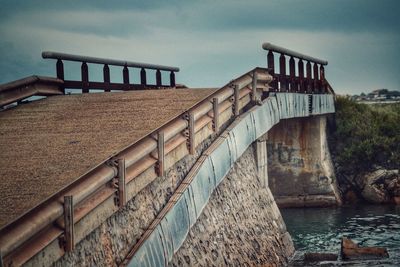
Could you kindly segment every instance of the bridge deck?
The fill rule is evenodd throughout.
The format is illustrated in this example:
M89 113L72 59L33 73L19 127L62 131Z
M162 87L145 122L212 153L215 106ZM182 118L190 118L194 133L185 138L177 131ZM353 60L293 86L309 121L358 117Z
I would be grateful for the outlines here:
M0 229L53 195L110 156L126 147L182 113L215 91L214 89L176 89L174 90L154 90L113 93L104 93L56 96L26 104L0 113Z

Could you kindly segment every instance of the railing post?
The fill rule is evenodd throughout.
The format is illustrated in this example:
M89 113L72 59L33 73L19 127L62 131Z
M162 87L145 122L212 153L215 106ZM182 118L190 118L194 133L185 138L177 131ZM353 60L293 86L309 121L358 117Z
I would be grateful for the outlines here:
M318 93L320 90L319 85L319 81L318 64L316 63L314 63L313 68L314 84L314 89L315 93Z
M81 70L82 86L82 93L88 93L89 91L89 79L88 66L86 62L83 62L81 66Z
M159 130L157 139L158 147L157 145L158 154L157 169L156 167L158 176L164 176L164 170L165 152L165 145L164 136L164 132L160 131Z
M118 159L118 204L119 208L121 208L125 206L127 200L126 197L126 170L125 159Z
M280 56L279 60L280 64L280 73L279 77L280 85L280 90L278 91L287 91L287 85L286 68L286 62L285 55L282 53Z
M275 71L274 55L272 51L270 49L267 56L267 66L273 78L273 82L272 80L271 85L274 91L278 91L278 82L276 78Z
M297 87L296 84L297 84L295 80L295 61L293 57L294 56L291 56L289 62L289 66L290 84L290 90L291 92L295 92L297 91Z
M307 83L307 91L308 93L312 93L313 89L313 85L311 73L311 64L309 60L306 65L306 69Z
M64 81L64 69L62 60L58 59L56 65L56 72L57 78ZM63 85L62 88L64 95L65 93L65 89Z
M302 60L303 59L299 59L298 63L299 79L299 88L300 92L306 92L306 90L304 82L304 64Z
M175 74L172 70L170 73L170 85L171 87L175 87L176 83L175 85Z
M217 132L219 131L219 107L218 98L213 98L213 129L216 133Z
M123 82L125 87L124 90L128 90L129 86L129 71L127 65L125 65L123 69Z
M146 72L144 68L141 68L140 74L141 80L141 85L142 85L146 86L147 84Z
M252 74L253 78L252 76L252 91L251 98L253 103L256 103L257 99L257 72L255 69Z
M103 71L103 76L104 84L105 82L106 86L109 86L110 84L110 70L108 64L104 64ZM111 91L109 87L104 90L105 92L109 92Z
M236 118L239 114L239 91L240 93L239 87L236 83L234 86L234 95L233 112L233 113Z
M64 196L64 224L65 230L64 228L65 246L65 250L68 252L73 250L75 245L74 238L74 211L73 196L71 195L67 195L69 196Z
M158 68L157 70L156 73L156 85L158 86L162 86L162 83L161 72Z
M325 74L324 67L322 64L320 67L320 72L321 88L323 93L326 93L327 91L327 86L325 78Z
M194 115L193 113L189 113L188 133L188 139L189 153L192 155L196 154L195 153L195 126Z

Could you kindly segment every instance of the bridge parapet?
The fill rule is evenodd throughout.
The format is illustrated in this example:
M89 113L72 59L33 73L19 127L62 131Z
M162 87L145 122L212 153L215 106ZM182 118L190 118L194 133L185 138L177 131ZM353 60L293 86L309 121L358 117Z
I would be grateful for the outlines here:
M64 88L77 89L82 89L82 93L88 93L90 89L102 89L106 92L110 92L112 90L131 90L149 88L171 87L175 87L175 72L179 72L179 68L175 67L136 62L120 60L93 57L46 51L41 54L43 58L57 59L56 68L57 78L64 81ZM72 61L81 63L81 81L65 80L64 75L64 66L63 61ZM88 63L103 65L103 82L99 82L89 81ZM123 83L112 83L110 80L110 70L109 66L116 66L123 67L122 76L123 74ZM140 83L134 83L129 80L129 71L128 67L140 69ZM156 84L152 85L147 82L146 70L156 70ZM170 72L170 81L168 85L163 85L161 71L166 71Z
M265 43L261 46L266 50L268 50L267 61L267 65L274 80L271 84L271 86L274 91L287 92L318 93L334 93L334 92L325 77L325 71L324 66L328 64L328 61L306 55L269 43ZM280 53L279 62L279 74L275 70L275 63L274 52ZM286 56L290 56L289 63L289 75L287 75L286 68ZM304 71L304 64L303 60L306 61L306 74ZM296 69L295 58L298 62L297 67L297 76L296 73Z
M176 88L175 73L179 71L179 68L175 67L152 64L128 61L75 55L55 52L42 52L42 58L57 59L56 68L56 78L39 76L31 76L4 84L0 85L0 109L13 103L21 103L22 101L31 97L60 95L66 93L65 89L74 90L81 90L82 93L89 93L90 89L101 90L105 92L151 89ZM81 80L71 80L65 79L64 70L64 61L81 62ZM98 64L103 65L103 82L89 80L89 69L88 64ZM110 66L123 67L122 73L123 79L123 83L111 82ZM128 67L133 68L140 69L140 82L130 81L130 76ZM155 84L148 83L146 70L151 70L155 71ZM167 84L162 81L162 72L169 72L169 83Z

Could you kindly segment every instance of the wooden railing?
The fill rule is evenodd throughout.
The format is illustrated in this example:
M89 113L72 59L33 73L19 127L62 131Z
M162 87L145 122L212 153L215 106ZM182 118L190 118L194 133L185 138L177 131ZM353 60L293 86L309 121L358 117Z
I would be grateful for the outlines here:
M332 93L334 92L325 78L325 71L324 67L329 63L325 60L323 60L309 56L281 47L268 43L263 43L262 48L268 51L267 58L267 64L270 74L274 77L274 81L271 84L272 90L278 92L290 92L315 93ZM275 68L275 63L274 52L279 53L280 54L279 61L279 74ZM287 74L286 59L287 55L289 58L289 74ZM296 71L296 64L297 66L297 74ZM297 65L295 61L295 60L297 60Z
M128 61L109 59L76 55L54 52L43 52L42 57L44 58L57 59L56 70L57 78L64 81L64 88L73 89L81 89L83 93L88 93L90 89L101 89L109 93L112 90L133 90L149 88L175 87L175 72L179 72L179 68L175 67L150 64ZM81 63L81 80L65 80L64 69L64 65L63 61L72 61ZM88 64L98 64L103 65L103 82L90 81L89 74ZM116 66L123 67L122 71L123 83L119 83L111 82L110 71L110 66ZM129 68L135 68L140 69L140 81L136 82L130 81ZM147 75L146 70L156 70L155 84L149 84L147 81ZM170 80L168 84L163 84L161 71L168 71Z

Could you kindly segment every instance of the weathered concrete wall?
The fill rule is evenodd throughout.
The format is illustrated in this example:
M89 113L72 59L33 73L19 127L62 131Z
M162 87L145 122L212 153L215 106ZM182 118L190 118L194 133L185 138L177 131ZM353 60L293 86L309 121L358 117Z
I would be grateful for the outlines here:
M268 188L263 187L258 175L258 169L256 165L256 157L254 149L251 145L235 164L226 177L217 188L212 195L209 202L203 211L196 223L191 229L183 245L174 256L169 265L174 266L224 266L261 265L275 264L279 266L286 264L289 256L294 252L293 244L289 234L287 233L285 225L271 193Z
M284 207L311 206L325 206L337 204L340 200L337 189L335 176L327 143L326 130L326 116L313 116L315 117L280 120L282 121L273 127L268 133L268 166L269 182L271 190L279 206Z

